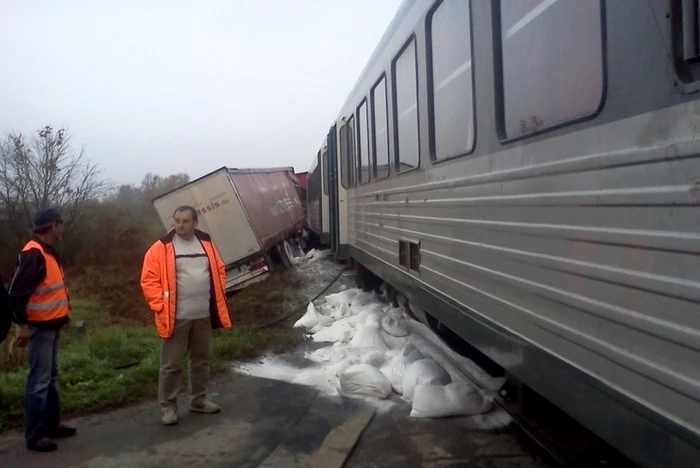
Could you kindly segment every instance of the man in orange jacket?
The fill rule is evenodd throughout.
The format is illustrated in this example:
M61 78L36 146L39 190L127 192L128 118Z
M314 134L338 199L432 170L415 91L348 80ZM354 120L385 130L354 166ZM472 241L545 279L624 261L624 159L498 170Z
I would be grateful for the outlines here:
M190 411L212 413L220 412L220 408L207 398L209 371L210 342L213 328L230 328L232 324L226 301L226 278L225 267L209 235L197 229L198 223L198 213L192 206L184 206L174 210L174 229L153 244L145 254L141 276L141 288L150 308L154 314L155 324L162 341L160 359L159 396L163 425L173 425L177 423L177 398L181 384L182 362L185 352L189 350L191 399Z

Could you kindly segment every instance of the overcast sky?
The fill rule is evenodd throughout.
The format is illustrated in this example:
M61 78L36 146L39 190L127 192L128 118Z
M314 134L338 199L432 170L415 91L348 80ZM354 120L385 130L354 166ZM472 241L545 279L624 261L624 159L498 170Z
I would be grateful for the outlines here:
M85 143L88 156L102 168L103 175L117 183L138 183L147 171L163 175L184 171L194 178L222 166L239 167L294 166L297 171L306 171L341 106L402 0L140 0L0 0L0 135L13 131L27 133L46 124L69 127L76 150Z

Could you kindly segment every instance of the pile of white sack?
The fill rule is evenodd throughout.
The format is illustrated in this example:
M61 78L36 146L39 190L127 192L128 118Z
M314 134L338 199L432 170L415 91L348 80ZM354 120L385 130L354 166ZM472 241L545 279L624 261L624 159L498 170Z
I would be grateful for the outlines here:
M410 416L425 418L477 415L488 412L492 407L493 401L472 384L462 379L454 379L443 366L434 359L423 355L413 343L409 331L409 318L402 309L381 305L374 293L365 293L358 289L351 289L325 297L325 303L317 308L310 302L306 314L293 325L308 330L314 341L333 343L308 354L307 358L326 365L322 368L333 382L338 393L344 397L359 398L387 399L395 392L412 405Z
M312 249L302 258L308 260L314 262L328 257L331 253L331 251L327 249L325 250L320 250Z

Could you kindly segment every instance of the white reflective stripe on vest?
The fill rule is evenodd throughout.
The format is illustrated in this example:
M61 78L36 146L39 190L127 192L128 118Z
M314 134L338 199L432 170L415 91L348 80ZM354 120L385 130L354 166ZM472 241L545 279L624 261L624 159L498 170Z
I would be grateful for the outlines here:
M65 287L65 283L63 282L59 282L61 283L55 283L48 286L36 288L35 290L35 294L42 294L60 289L61 289Z
M68 299L64 299L58 301L43 303L32 304L28 304L26 310L45 310L50 309L64 305L68 305Z

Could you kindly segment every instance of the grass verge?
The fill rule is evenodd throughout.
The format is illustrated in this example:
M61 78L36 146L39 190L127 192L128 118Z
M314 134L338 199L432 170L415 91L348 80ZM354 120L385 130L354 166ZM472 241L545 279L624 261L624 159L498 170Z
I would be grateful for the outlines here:
M60 374L58 380L62 414L67 417L114 408L157 395L157 389L160 340L153 325L139 324L132 322L116 322L101 310L97 301L77 300L73 304L73 314L74 324L83 319L87 323L86 331L81 340L74 329L66 329L63 334L59 354ZM211 347L211 371L213 376L229 369L231 361L251 358L271 351L275 352L284 350L297 343L301 336L297 330L262 330L252 326L215 330ZM0 355L0 432L21 426L23 415L23 392L27 374L24 352L10 353L4 345ZM120 369L114 367L136 362L137 365Z

